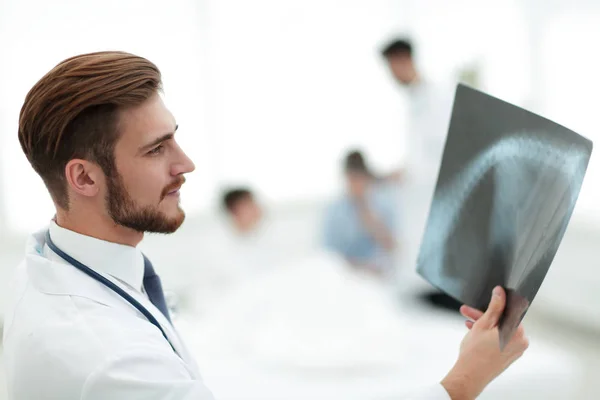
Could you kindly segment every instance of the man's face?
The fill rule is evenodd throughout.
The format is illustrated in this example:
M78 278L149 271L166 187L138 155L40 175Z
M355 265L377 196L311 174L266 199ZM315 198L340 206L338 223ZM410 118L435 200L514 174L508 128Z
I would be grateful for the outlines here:
M395 79L404 85L409 85L414 80L415 76L415 70L413 62L411 57L407 54L395 54L387 57L388 64L391 71Z
M364 196L368 188L370 182L370 178L366 173L355 171L350 171L346 173L347 185L349 193L352 197L360 198Z
M106 207L108 213L115 223L140 232L172 233L176 231L184 221L185 215L180 206L179 189L185 181L184 174L191 172L195 169L193 162L188 158L176 142L174 136L177 127L174 118L165 106L160 96L157 94L140 106L121 112L119 128L121 135L115 146L115 160L116 172L115 176L108 176L106 182Z
M245 229L252 229L261 218L262 216L262 209L252 196L245 196L237 201L234 207L233 212L234 217L237 221L237 224Z

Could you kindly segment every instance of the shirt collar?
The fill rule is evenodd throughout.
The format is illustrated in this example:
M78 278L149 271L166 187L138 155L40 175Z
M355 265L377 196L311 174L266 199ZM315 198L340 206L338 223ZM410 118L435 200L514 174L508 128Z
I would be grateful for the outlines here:
M137 291L141 291L144 273L144 259L141 251L135 247L109 242L84 235L75 232L58 226L55 221L51 221L49 229L51 238L57 247L70 256L97 272L110 275L128 285Z
M408 85L408 89L409 93L414 94L412 95L418 94L424 91L428 86L428 81L421 77L419 79L414 82L413 82Z

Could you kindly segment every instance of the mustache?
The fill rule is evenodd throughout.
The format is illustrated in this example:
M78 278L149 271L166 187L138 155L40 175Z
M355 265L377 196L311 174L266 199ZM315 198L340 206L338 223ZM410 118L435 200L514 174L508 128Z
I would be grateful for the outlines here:
M186 180L184 176L182 176L179 178L174 182L169 185L163 189L163 191L161 195L161 200L165 198L168 194L170 192L178 189L184 184Z

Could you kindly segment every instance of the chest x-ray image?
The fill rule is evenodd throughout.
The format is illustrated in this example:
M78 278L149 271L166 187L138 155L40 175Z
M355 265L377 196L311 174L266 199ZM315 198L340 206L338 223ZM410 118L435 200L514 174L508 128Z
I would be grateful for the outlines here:
M459 84L456 91L451 120L436 187L418 257L417 271L432 284L463 303L485 310L489 301L493 287L500 284L507 292L507 306L499 326L501 348L510 339L532 302L543 281L561 242L576 203L592 151L592 142L570 130L542 117L463 85Z

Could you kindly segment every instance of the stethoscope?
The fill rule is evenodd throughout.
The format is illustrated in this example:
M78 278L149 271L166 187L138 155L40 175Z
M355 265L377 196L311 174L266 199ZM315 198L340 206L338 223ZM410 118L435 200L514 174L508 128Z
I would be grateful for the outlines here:
M173 350L178 355L179 355L175 348L167 336L160 324L148 310L134 298L118 286L103 276L99 274L87 266L73 258L64 252L54 244L50 236L49 231L46 234L46 243L51 250L70 264L76 268L115 292L134 307L147 318L148 321L158 328ZM147 263L148 261L144 255L144 262Z

